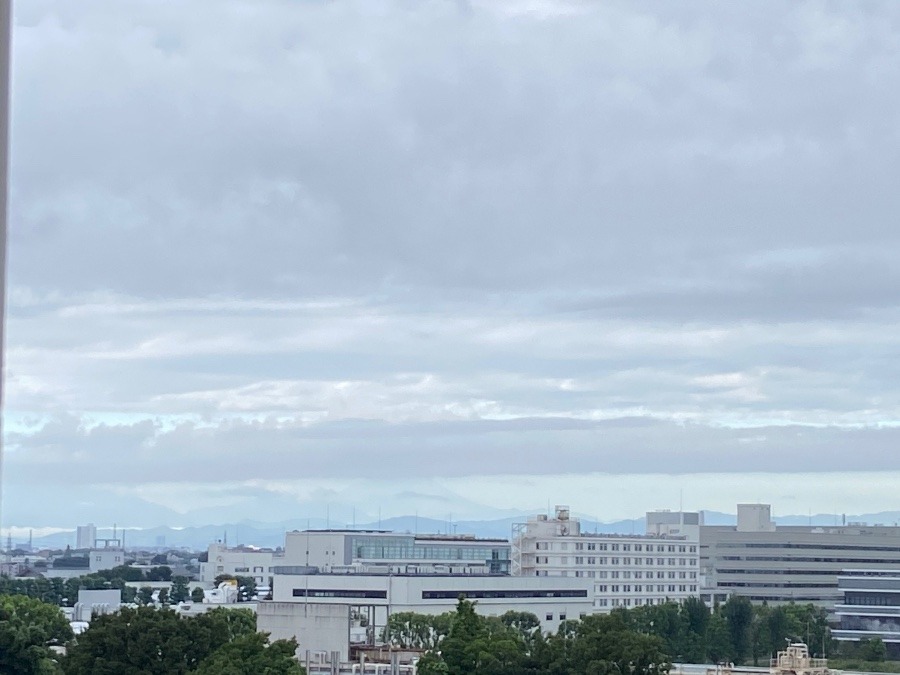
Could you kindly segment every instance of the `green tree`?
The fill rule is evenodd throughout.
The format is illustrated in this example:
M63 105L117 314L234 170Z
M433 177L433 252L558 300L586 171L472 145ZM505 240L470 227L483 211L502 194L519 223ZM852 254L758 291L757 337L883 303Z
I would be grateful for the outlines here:
M727 623L721 611L717 611L710 618L707 635L707 651L710 662L718 663L728 659L733 650Z
M222 646L206 659L202 661L198 669L193 672L197 675L305 675L305 670L295 659L297 644L296 640L279 640L267 645L267 636L262 633L251 633L241 636Z
M256 614L251 610L220 607L211 610L197 617L197 621L203 624L208 624L212 630L229 641L241 636L257 632Z
M153 599L153 591L152 587L146 586L141 586L137 594L137 601L142 605L148 605L152 603Z
M167 566L160 566L158 567L153 567L146 572L146 579L149 581L171 581L171 568Z
M55 659L49 647L53 645L62 645L72 637L71 629L58 607L24 595L0 595L0 672L23 675L44 674L56 672Z
M518 632L496 617L484 618L475 613L475 604L460 596L449 633L439 644L440 655L433 651L425 664L426 672L438 673L445 672L451 675L521 675L527 672L526 663L527 652Z
M167 605L169 600L169 589L165 588L160 588L157 593L157 600L159 604L163 605Z
M174 603L179 603L188 599L189 595L188 578L183 576L175 576L172 580L172 584L169 596Z
M563 649L552 650L554 660L541 672L550 672L555 674L574 673L617 675L665 675L671 666L670 658L664 649L664 642L660 637L637 632L628 625L627 612L614 612L608 615L596 615L588 616L571 626L561 628L551 641L563 641Z
M193 671L209 656L224 645L238 638L255 633L255 618L252 613L239 610L218 609L194 618L183 618L173 611L156 609L151 607L140 607L136 609L122 608L117 613L95 617L88 628L69 649L67 655L61 662L65 673L79 675L181 675Z
M203 588L196 586L191 592L191 600L196 603L200 603L203 602L205 596Z
M440 656L433 651L427 651L420 659L417 664L417 671L418 675L448 675L449 671L448 666Z
M256 592L256 584L253 577L241 576L237 576L236 579L238 583L238 595L239 601L246 601L252 599Z
M734 595L729 598L722 608L723 615L725 619L729 635L731 647L730 660L735 663L742 663L746 658L749 652L752 638L751 628L754 614L753 607L749 599L745 597Z
M689 597L680 605L680 613L685 634L681 654L685 662L699 663L705 661L708 651L708 631L711 615L710 611L704 603L697 597Z
M866 640L860 641L859 652L861 658L867 661L876 662L881 662L885 661L887 654L886 646L880 638L872 638Z

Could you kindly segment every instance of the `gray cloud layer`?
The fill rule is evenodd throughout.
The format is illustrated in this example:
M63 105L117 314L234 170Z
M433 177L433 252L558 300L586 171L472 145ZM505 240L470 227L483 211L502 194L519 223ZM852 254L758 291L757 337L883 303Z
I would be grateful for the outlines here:
M545 472L548 456L575 471L664 472L898 469L894 426L900 421L898 251L900 9L893 4L754 3L388 2L123 2L36 0L16 5L8 386L8 480L22 486L51 480L46 466L67 463L66 481L88 485L111 468L147 482L225 480L252 458L252 478L363 476L422 477ZM177 476L152 470L159 456L180 458Z

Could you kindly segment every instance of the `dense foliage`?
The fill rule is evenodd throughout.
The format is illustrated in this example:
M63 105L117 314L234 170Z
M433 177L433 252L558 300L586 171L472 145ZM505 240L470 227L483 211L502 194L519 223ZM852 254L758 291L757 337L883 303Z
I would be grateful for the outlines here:
M186 581L185 577L172 577L170 568L165 566L154 567L146 571L125 565L65 580L57 577L15 578L0 576L0 595L21 595L59 606L73 606L77 601L79 590L118 589L122 590L122 602L127 603L140 601L134 588L128 586L126 582L155 581L172 581L176 585L179 579Z
M57 672L57 668L50 646L63 644L73 636L68 623L58 608L35 599L20 595L0 596L0 673L15 673L19 675L33 675Z
M95 617L90 626L70 647L66 656L61 661L63 672L69 675L176 675L192 673L239 675L245 673L270 673L274 675L302 675L304 671L293 657L297 642L280 640L268 645L266 636L256 632L256 619L252 611L216 609L192 618L184 618L172 611L141 607L136 609L124 608L114 614Z
M474 612L474 604L462 599L455 612L434 616L400 612L392 616L383 636L393 645L428 650L419 667L422 675L469 673L500 675L516 673L572 673L657 675L668 670L670 661L701 663L709 662L764 663L789 639L807 641L812 652L830 651L831 646L825 611L812 605L754 606L745 598L735 596L712 612L696 597L679 604L674 603L615 610L609 615L591 615L581 620L565 622L555 635L542 635L538 618L528 613L511 612L499 617L481 617ZM878 655L875 647L865 653Z
M408 638L429 650L419 662L419 674L424 675L538 675L589 675L658 675L667 671L670 665L660 638L638 632L628 625L623 613L587 617L580 621L565 622L557 634L546 636L541 633L538 619L529 613L509 612L499 617L484 617L476 614L474 603L460 599L456 612L435 617L404 615L387 629L393 642L399 646Z

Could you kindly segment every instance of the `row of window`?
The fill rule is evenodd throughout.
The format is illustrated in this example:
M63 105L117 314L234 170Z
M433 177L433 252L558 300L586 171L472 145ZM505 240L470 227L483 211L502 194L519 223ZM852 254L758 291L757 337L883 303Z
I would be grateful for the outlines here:
M595 601L595 606L604 608L609 607L626 607L647 605L648 606L664 604L672 600L669 598L614 598L610 599L606 598L601 598Z
M781 569L722 569L716 568L716 574L740 574L763 575L820 575L833 577L838 575L838 571L833 569L829 570L817 570L799 569L795 570Z
M877 593L855 592L847 592L845 595L844 604L853 605L884 606L896 606L900 605L900 599L894 593Z
M900 565L900 559L896 558L885 558L880 556L868 558L821 557L781 556L757 556L749 555L745 556L736 555L732 556L721 556L720 560L733 561L780 562L787 563L827 563L851 565L854 564L862 564L867 565L872 563L885 564Z
M655 564L661 566L667 565L672 566L697 566L697 558L663 558L615 557L573 556L574 565L630 565L639 566L644 565L651 566ZM536 555L535 560L536 564L550 564L551 559L560 559L558 564L565 565L569 564L570 556L556 556Z
M625 571L621 572L615 571L609 572L605 571L581 570L576 570L573 572L569 570L563 570L555 571L551 574L546 570L535 570L535 576L559 576L564 577L573 576L577 578L624 579L654 579L653 572L647 572L645 578L642 572L635 572ZM691 579L693 580L697 578L697 572L670 572L666 573L662 572L656 572L655 579Z
M724 548L762 548L807 549L830 550L865 551L879 551L892 552L900 554L900 546L871 546L849 545L834 545L826 543L818 544L805 544L785 542L779 543L718 542L709 547Z
M422 591L422 599L448 599L455 600L462 596L471 599L520 598L587 598L587 591L582 589L573 590L478 590L472 591L448 590Z
M422 599L446 599L455 600L462 596L472 599L521 598L587 598L587 590L581 589L566 589L562 590L482 590L464 591L456 590L440 590L422 591L421 595ZM387 599L387 592L383 590L294 588L292 592L293 597L338 598L381 599Z
M643 573L639 571L633 572L625 571L621 572L615 571L610 572L602 571L599 572L576 570L574 577L587 578L636 579L653 579L655 575L651 572L647 572L645 577ZM692 572L688 573L684 572L656 572L655 579L697 579L697 572Z
M547 612L544 618L548 621L553 621L555 614L552 612ZM561 622L567 620L567 614L564 612L559 612L559 621ZM586 617L586 613L582 612L579 616L580 619L584 619Z
M650 553L654 551L654 544L630 544L586 542L578 542L574 544L574 551L600 551L645 552ZM659 544L655 546L656 553L697 553L697 545L687 545ZM556 550L565 551L569 550L569 542L557 542L537 541L536 550Z
M621 585L617 584L611 585L595 585L595 592L600 593L612 592L613 593L631 593L654 592L654 585L650 584L625 584ZM697 586L689 584L656 584L655 591L660 593L664 592L675 593L697 592Z

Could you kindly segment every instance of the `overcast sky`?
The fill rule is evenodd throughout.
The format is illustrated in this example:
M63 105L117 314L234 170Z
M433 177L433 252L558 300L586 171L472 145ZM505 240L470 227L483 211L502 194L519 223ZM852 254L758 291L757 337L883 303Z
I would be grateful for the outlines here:
M779 513L900 510L894 486L900 477L900 189L900 5L893 2L689 3L501 1L29 0L15 5L4 525L157 524L245 517L269 520L339 513L487 516L563 503L607 521L659 507L732 510L737 501L771 501Z

